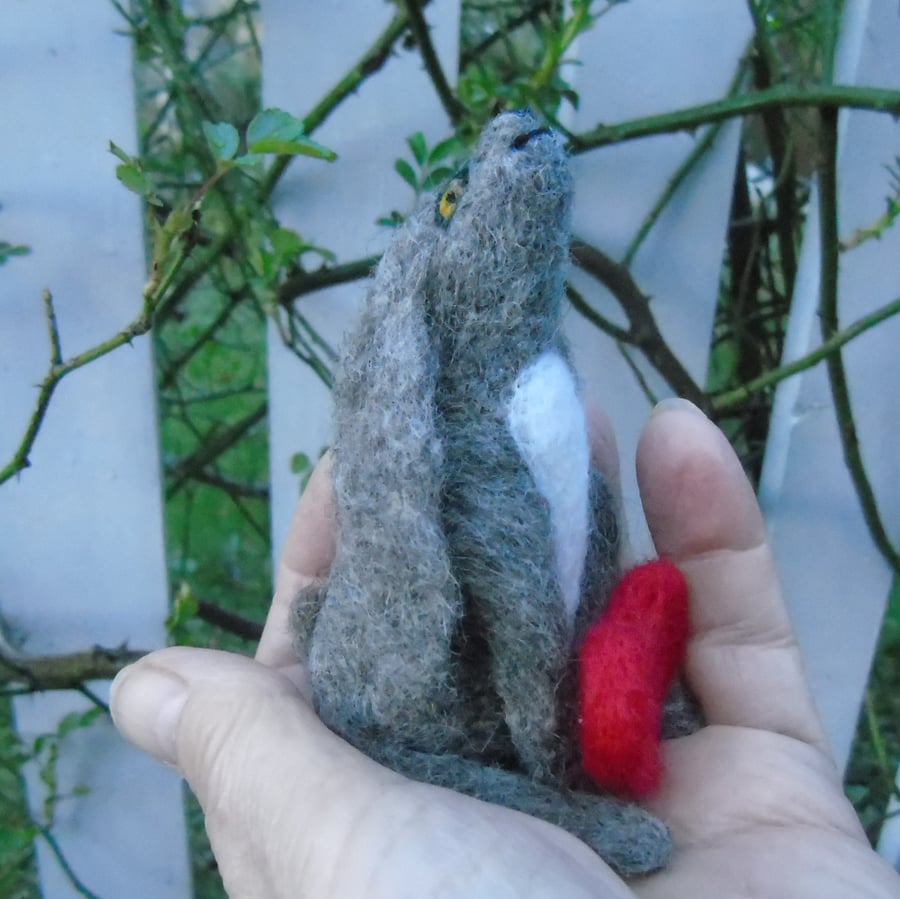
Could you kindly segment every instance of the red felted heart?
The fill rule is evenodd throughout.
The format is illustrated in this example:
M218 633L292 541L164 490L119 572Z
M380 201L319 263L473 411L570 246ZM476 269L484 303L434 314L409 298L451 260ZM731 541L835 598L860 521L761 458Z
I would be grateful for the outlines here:
M625 798L645 798L658 788L662 772L660 741L663 702L676 674L683 663L689 629L687 585L678 567L664 559L642 564L626 574L614 590L603 616L590 629L579 652L579 723L583 768L599 786Z

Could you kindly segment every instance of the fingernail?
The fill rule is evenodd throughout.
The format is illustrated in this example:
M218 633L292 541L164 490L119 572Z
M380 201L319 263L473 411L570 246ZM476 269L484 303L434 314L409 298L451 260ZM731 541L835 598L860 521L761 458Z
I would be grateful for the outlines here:
M680 397L670 397L659 402L651 411L651 417L670 412L678 411L687 412L705 418L707 417L700 408L690 401Z
M187 685L177 674L140 661L119 672L111 686L111 712L114 723L125 738L160 761L177 768L176 730L187 696Z

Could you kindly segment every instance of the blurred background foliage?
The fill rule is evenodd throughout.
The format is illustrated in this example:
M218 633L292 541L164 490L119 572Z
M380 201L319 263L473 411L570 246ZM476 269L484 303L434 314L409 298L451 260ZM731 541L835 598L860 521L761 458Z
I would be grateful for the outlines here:
M165 491L165 527L172 610L168 624L172 640L251 652L267 609L271 584L265 346L269 319L284 342L329 385L335 354L303 316L301 296L323 285L365 277L374 260L336 260L328 250L278 224L267 201L290 157L269 155L231 166L217 137L222 122L234 126L241 154L247 151L247 129L261 108L259 4L245 0L217 0L183 5L173 0L136 0L126 7L111 0L121 13L123 34L133 42L140 150L129 185L147 199L147 264L159 257L159 232L181 215L174 239L185 259L155 312L153 332ZM818 151L816 111L777 109L744 119L705 395L722 394L778 367L797 266L797 252ZM409 157L396 162L396 172L415 192L431 188L450 172L487 119L503 108L533 106L554 122L565 104L578 104L578 94L564 76L581 31L601 25L617 4L574 0L463 0L458 81L441 95L454 127L443 143L429 149L419 134L409 136ZM809 85L829 75L841 3L809 0L747 0L757 28L734 83L744 90L782 84ZM900 595L893 591L847 777L847 790L874 841L884 820L900 753ZM31 846L53 823L34 821L24 808L17 767L37 750L17 741L5 702L0 707L0 896L37 897ZM720 411L717 417L753 480L759 476L774 391L770 387ZM196 804L189 800L196 896L223 896ZM418 4L399 2L380 49L423 42ZM352 75L300 121L307 136L365 76L378 78L376 64L369 73ZM293 466L302 481L312 462L298 453ZM381 222L389 227L403 218L396 209Z

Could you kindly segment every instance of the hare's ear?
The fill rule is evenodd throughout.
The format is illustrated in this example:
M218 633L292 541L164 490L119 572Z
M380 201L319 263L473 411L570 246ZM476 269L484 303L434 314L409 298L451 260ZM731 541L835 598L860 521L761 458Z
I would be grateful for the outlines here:
M425 290L431 252L437 239L433 229L417 229L410 225L396 237L377 268L360 325L347 346L335 390L336 434L346 465L352 464L346 454L353 454L352 465L359 471L372 467L371 473L383 481L398 464L409 466L402 476L411 490L414 485L430 483L439 476L440 460L433 419L434 396L437 373L436 351L427 328Z
M449 562L440 509L442 450L434 410L437 358L428 333L424 292L431 230L420 239L406 227L397 237L378 268L360 326L347 348L335 394L335 442L332 474L338 517L338 546L325 601L316 622L309 662L323 719L344 734L363 723L387 729L402 741L418 742L429 711L450 709L455 701L451 636L457 629L463 608ZM336 651L336 647L353 647L353 652Z

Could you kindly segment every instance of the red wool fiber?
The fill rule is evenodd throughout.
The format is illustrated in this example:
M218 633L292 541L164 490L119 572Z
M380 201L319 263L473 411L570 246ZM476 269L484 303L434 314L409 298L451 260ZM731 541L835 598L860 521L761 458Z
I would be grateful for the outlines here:
M621 797L636 798L646 797L658 788L662 773L660 742L663 701L684 659L689 627L687 587L684 577L673 563L658 559L633 568L619 581L602 616L590 629L579 653L579 728L584 769L599 786Z

